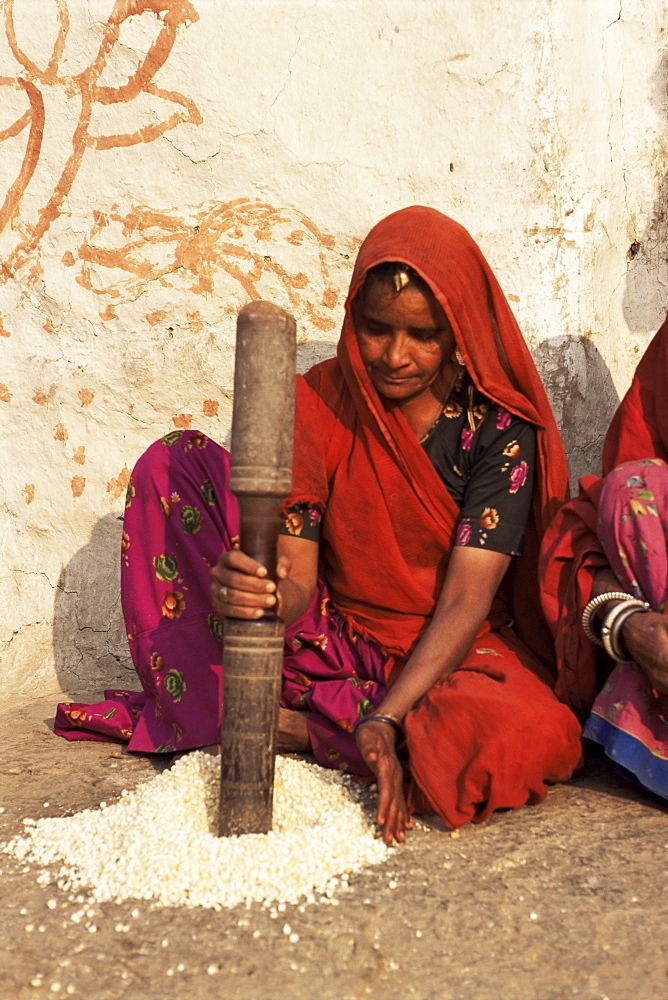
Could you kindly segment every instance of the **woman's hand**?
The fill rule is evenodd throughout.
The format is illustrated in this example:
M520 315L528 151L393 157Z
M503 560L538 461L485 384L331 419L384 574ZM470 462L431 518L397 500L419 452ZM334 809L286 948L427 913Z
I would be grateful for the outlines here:
M282 606L281 598L275 582L267 579L267 570L263 565L239 550L235 549L222 554L216 565L209 572L211 583L210 590L214 611L221 617L231 617L245 619L259 619L265 611L273 609L281 616ZM291 561L285 554L278 557L276 574L278 581L286 579L291 569Z
M378 801L376 815L376 823L383 828L383 842L391 846L393 839L402 844L406 838L406 831L412 828L406 805L403 789L404 778L401 766L396 754L394 729L386 723L369 721L357 727L355 734L355 738L363 758L376 777L378 788Z
M622 637L628 651L634 662L643 670L653 687L662 694L668 694L668 618L655 612L639 612L628 617L622 626Z

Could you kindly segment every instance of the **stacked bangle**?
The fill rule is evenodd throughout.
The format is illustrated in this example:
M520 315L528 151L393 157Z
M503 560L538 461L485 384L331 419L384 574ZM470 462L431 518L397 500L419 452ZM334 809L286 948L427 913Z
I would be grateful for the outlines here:
M583 612L581 621L583 630L591 641L604 648L607 654L613 659L619 662L625 662L629 660L629 656L623 645L621 638L621 628L628 617L637 612L647 612L651 608L647 602L623 592L610 592L599 595L591 600L586 606ZM606 615L602 623L600 639L592 629L591 622L593 613L598 607L610 601L618 601Z
M403 737L403 728L399 719L393 715L385 714L370 714L358 720L355 727L356 728L370 721L376 721L385 723L389 725L394 729L398 736Z
M597 608L611 600L622 601L626 601L632 599L628 593L622 592L610 592L601 594L589 601L583 611L581 621L582 627L585 634L591 641L600 646L604 646L601 638L595 634L591 626L591 620L594 612Z

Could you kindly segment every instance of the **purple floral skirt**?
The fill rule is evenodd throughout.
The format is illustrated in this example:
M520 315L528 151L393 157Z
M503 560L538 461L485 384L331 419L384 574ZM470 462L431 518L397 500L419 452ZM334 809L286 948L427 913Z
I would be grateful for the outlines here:
M230 549L238 532L237 502L229 490L229 455L220 445L197 431L174 431L149 447L133 471L127 494L121 557L121 597L131 656L143 691L107 690L103 701L96 704L69 703L58 706L54 731L68 739L118 740L127 743L130 751L175 752L219 742L222 705L223 622L211 611L208 573L222 552ZM319 764L365 775L369 773L360 756L352 734L355 721L378 705L385 695L384 663L386 658L379 646L353 634L330 602L322 573L313 599L305 614L286 630L282 705L307 711L312 750Z
M624 464L613 470L604 481L598 512L598 534L609 562L622 586L628 593L646 600L655 611L666 614L668 596L668 467L661 459L652 458ZM632 779L668 800L668 697L655 692L643 671L633 663L617 664L594 703L591 714L584 728L584 735L602 745L607 755L623 768Z

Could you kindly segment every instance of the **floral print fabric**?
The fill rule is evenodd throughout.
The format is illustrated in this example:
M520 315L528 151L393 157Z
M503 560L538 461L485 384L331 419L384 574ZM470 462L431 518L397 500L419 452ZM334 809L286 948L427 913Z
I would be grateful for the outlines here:
M120 690L105 692L105 702L95 705L70 704L58 706L55 730L68 738L113 738L128 742L131 750L168 753L219 741L222 677L222 621L211 612L208 571L223 550L231 548L239 529L236 500L229 491L229 455L213 441L197 431L174 431L149 447L134 468L127 493L121 556L121 597L131 656L143 687L142 693Z
M624 590L647 601L655 611L665 614L668 596L668 466L659 458L624 463L612 471L604 480L598 512L598 534L609 562ZM633 663L620 663L615 666L593 705L591 715L584 728L584 735L602 745L608 755L645 787L668 799L668 697L655 692L643 671Z
M104 701L96 704L69 703L58 706L55 731L69 739L120 740L137 752L171 752L219 742L222 701L223 624L211 611L208 571L222 552L231 548L239 531L236 500L229 490L229 455L220 445L196 431L177 431L152 444L136 465L128 488L122 543L122 602L132 661L141 680L143 691L107 690ZM305 614L286 630L283 704L310 712L309 730L313 752L319 764L368 776L352 734L355 721L374 709L385 698L384 655L378 646L352 634L330 602L322 573L313 599ZM312 531L320 516L309 518L309 505L299 505Z
M458 379L451 396L437 420L420 442L454 501L461 509L456 539L458 546L482 547L512 555L521 555L532 494L535 453L535 430L530 424L512 415L476 389L468 376L464 375ZM280 532L319 541L321 514L315 505L303 503L289 507Z
M456 545L478 547L513 555L521 554L532 494L535 453L535 430L529 423L516 417L477 390L465 372L457 382L450 398L438 419L421 442L450 494L461 510L456 539Z

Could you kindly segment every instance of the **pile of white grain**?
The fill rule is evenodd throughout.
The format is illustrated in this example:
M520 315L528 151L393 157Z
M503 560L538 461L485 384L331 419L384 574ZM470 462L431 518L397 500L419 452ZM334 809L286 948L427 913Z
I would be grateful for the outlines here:
M67 817L25 821L25 836L15 838L2 848L5 853L43 868L39 882L54 882L69 894L86 887L94 901L148 899L155 905L221 908L254 901L266 904L326 901L332 899L338 886L346 884L350 874L386 859L389 851L378 838L369 806L369 792L341 774L293 759L276 758L273 829L267 834L217 838L220 759L198 751L183 757L173 767L130 792L124 791L119 801Z

